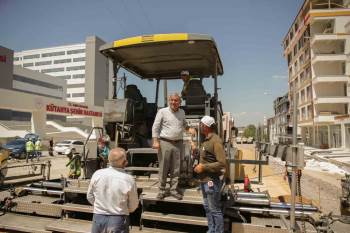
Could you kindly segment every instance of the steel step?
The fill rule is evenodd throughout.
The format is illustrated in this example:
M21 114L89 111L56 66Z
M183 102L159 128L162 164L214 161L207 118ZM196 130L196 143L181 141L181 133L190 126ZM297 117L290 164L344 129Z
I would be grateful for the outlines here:
M4 215L0 216L0 231L3 232L2 230L6 230L22 232L28 232L47 233L52 232L45 229L46 225L52 224L57 220L55 219L42 217L34 216L23 215L11 213L7 213Z
M184 194L184 196L192 196L196 197L198 196L202 196L202 193L200 189L194 188L190 188L192 189L185 189L183 190ZM157 184L156 186L154 186L144 187L144 192L152 192L157 193L159 192L159 188Z
M56 197L45 196L37 195L27 195L25 196L16 198L11 201L15 203L15 206L10 209L11 212L13 212L31 214L35 214L44 216L57 217L61 217L62 213L62 205L60 204L55 204L53 203L60 200L60 199Z
M158 172L159 170L159 168L153 167L137 167L134 166L130 167L125 167L125 171L141 171L154 172Z
M78 212L89 213L93 213L93 206L89 205L85 205L69 203L66 203L62 205L62 210L69 211Z
M139 227L133 227L130 231L130 233L183 233L185 232L174 231L161 229L146 227L142 227L142 229L139 229Z
M73 186L70 186L66 187L63 189L64 193L73 193L86 194L88 189L88 187L83 187Z
M61 219L55 221L51 223L46 226L46 230L54 232L71 233L90 233L91 231L92 222L90 221L74 219Z
M74 233L89 233L91 232L92 222L90 221L74 219L62 219L58 220L55 220L49 223L46 227L47 232L51 232ZM130 233L175 233L175 231L164 230L152 228L148 228L142 227L144 228L140 229L139 226L132 226L130 230Z
M190 216L186 215L166 214L155 212L150 212L146 211L142 213L141 218L143 220L150 220L155 221L168 222L182 224L194 225L203 226L207 226L207 219L204 217Z
M203 204L203 200L202 195L191 196L185 195L184 195L182 200L178 200L171 196L165 197L165 199L161 200L157 198L157 192L153 192L145 191L147 192L143 192L140 197L143 201L143 202L147 201L158 202L156 201L168 202L177 203L192 204L196 204L201 205Z

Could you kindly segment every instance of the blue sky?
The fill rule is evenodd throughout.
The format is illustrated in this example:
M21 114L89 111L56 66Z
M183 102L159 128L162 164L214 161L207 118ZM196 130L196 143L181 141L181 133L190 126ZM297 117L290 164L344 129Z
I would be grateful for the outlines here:
M10 48L16 51L61 45L79 43L83 42L88 35L96 35L108 42L126 37L145 34L182 32L209 34L216 40L224 67L224 75L219 79L220 95L225 110L234 114L236 125L243 126L251 123L255 124L262 123L264 116L268 117L273 115L272 101L278 96L284 95L287 91L288 84L286 62L283 56L282 41L304 0L223 0L219 1L207 0L107 0L62 0L58 1L50 0L0 0L0 45ZM148 82L142 86L142 94L152 101L154 97L154 91L155 83ZM170 91L181 91L181 82L171 83ZM212 82L206 82L206 89L212 91ZM128 82L140 84L136 78L130 78Z

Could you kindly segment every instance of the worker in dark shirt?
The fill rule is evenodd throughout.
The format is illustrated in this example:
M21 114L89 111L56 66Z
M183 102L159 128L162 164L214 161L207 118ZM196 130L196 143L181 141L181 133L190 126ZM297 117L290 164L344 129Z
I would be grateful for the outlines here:
M200 149L200 163L194 168L194 172L198 173L201 181L201 188L203 196L203 203L208 222L208 232L215 232L224 233L224 224L222 206L220 199L220 191L223 184L223 180L225 172L226 162L226 158L223 143L219 136L214 133L215 121L213 117L205 116L201 120L200 126L201 128L201 132L205 137Z

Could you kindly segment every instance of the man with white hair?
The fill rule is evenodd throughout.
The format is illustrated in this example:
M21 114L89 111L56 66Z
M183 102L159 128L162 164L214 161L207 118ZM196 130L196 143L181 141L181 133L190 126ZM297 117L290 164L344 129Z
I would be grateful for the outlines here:
M203 204L206 214L208 222L208 232L223 233L224 231L224 224L222 206L220 199L220 191L223 184L223 176L225 172L226 162L226 158L222 140L215 132L215 121L213 117L208 116L204 116L201 120L200 126L201 132L205 137L200 149L200 160L198 165L194 168L194 172L198 173L201 181L201 187L203 198Z
M159 192L157 198L162 200L167 195L165 191L168 174L170 174L170 195L181 201L183 196L178 186L178 181L180 173L180 168L183 149L183 133L185 129L194 134L194 130L188 127L185 117L185 112L179 108L181 103L181 99L178 93L175 93L170 95L168 99L169 103L169 107L162 108L157 113L152 129L153 144L151 148L158 149L159 169Z
M133 177L124 172L124 168L128 164L125 150L121 148L115 148L110 151L108 158L110 164L110 168L98 169L93 175L91 179L87 194L87 199L94 207L93 223L91 233L110 232L129 233L129 213L134 212L137 208L139 203L136 185Z

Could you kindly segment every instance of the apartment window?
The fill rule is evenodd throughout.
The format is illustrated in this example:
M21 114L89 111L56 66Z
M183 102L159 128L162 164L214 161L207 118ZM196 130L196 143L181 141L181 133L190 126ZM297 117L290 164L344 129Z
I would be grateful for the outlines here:
M306 89L307 96L307 100L310 101L311 99L311 86L308 86Z
M35 66L48 65L52 64L52 61L40 61L42 62L37 62L36 61Z
M65 52L64 51L60 51L58 52L44 53L43 52L42 57L49 57L58 56L65 55Z
M34 65L33 63L25 63L24 62L23 67L30 67Z
M303 46L303 40L301 37L298 42L298 50L300 50Z
M306 119L306 108L302 108L302 120Z
M72 77L73 79L76 78L85 78L85 74L74 74Z
M63 59L59 60L56 60L55 59L54 64L58 64L67 63L71 62L71 59Z
M72 93L72 97L85 97L85 93Z
M303 65L304 61L304 57L303 54L301 54L298 60L299 60L299 64L302 65Z
M53 68L49 69L42 69L41 71L42 73L46 73L59 72L64 71L64 68Z
M305 71L305 76L306 78L310 78L311 74L311 70L310 66L308 66Z
M85 87L85 84L83 83L81 84L70 84L66 87L69 88L80 88Z
M66 71L81 70L85 70L85 66L73 66L69 67L66 67Z
M71 50L67 51L67 54L75 54L84 53L85 51L85 49L78 49L74 50Z
M40 58L40 54L32 54L34 55L29 55L23 56L23 59L26 60L27 59Z
M308 107L307 105L307 112L308 116L307 117L308 119L312 118L312 109L310 104Z
M61 76L55 76L58 78L66 79L70 79L71 77L71 75L63 75Z
M18 57L14 57L14 61L19 61L21 59Z
M76 62L85 61L85 57L80 57L76 58L73 58L73 62Z
M296 73L298 70L298 61L296 60L294 64L294 69Z
M300 101L302 104L305 100L305 92L303 89L301 92L301 101Z

